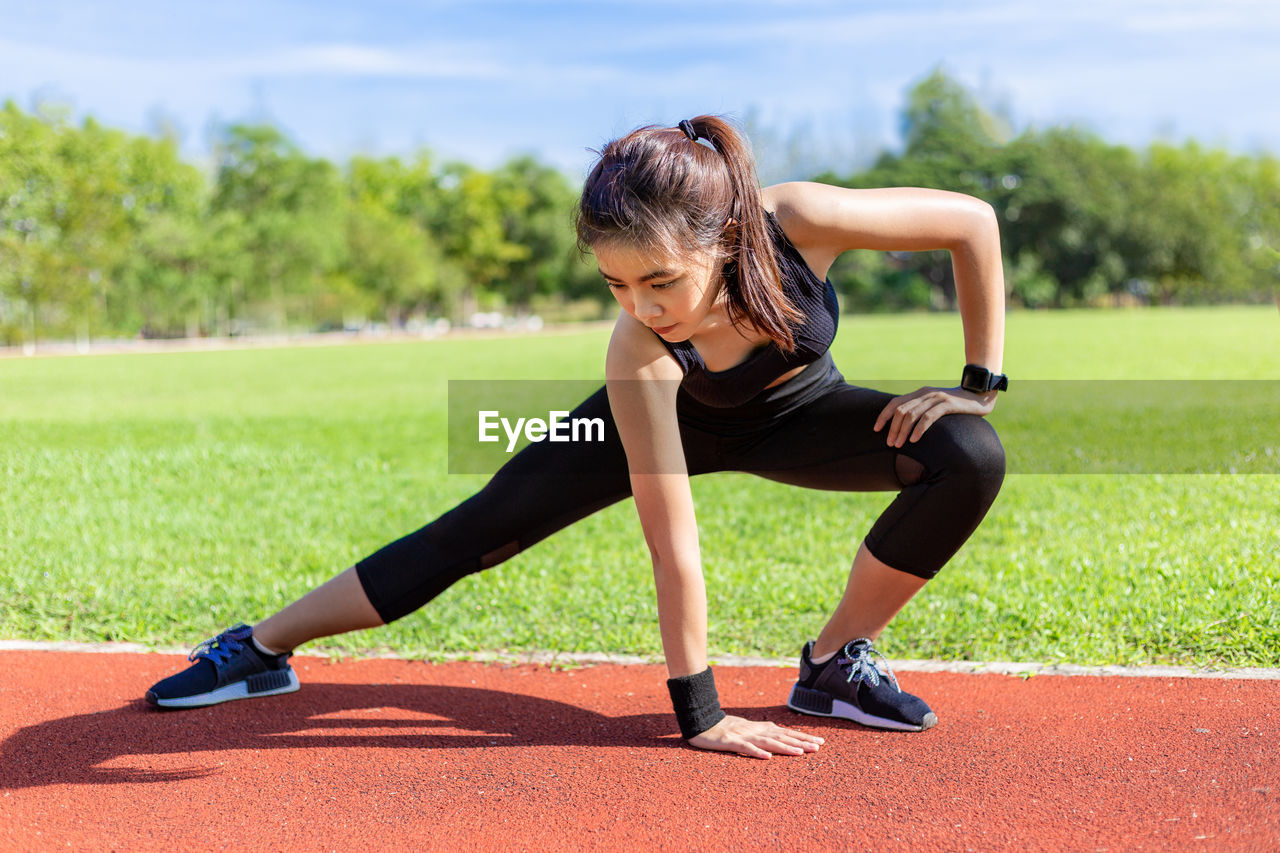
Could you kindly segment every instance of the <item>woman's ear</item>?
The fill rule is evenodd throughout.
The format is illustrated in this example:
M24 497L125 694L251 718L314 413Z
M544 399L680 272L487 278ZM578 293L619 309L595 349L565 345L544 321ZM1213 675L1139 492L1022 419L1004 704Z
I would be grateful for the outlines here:
M741 232L740 224L737 219L730 218L726 223L722 232L721 239L721 243L729 254L733 254L739 241Z

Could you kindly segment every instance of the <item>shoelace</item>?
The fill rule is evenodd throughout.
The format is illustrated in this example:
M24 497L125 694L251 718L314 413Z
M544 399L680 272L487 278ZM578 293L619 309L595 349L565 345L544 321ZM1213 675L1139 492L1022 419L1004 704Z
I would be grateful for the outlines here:
M230 659L232 655L240 652L244 649L244 645L227 631L199 644L189 655L188 660L193 662L203 658L209 659L216 665L221 666L226 664Z
M836 662L841 666L849 665L848 682L869 682L871 686L878 686L881 676L870 655L878 655L884 664L885 671L896 691L902 692L888 662L888 659L869 642L864 640L855 640L845 645L843 652L844 656Z

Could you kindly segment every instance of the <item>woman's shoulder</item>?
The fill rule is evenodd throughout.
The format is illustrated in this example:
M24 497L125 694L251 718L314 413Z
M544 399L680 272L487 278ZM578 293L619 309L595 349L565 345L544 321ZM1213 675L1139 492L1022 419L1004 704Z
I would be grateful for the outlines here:
M621 311L610 339L606 360L606 378L612 380L639 379L660 379L681 380L684 375L683 369L672 354L654 332L626 311Z
M788 182L761 189L761 201L766 211L770 214L785 238L802 257L819 281L825 279L828 270L840 251L829 238L828 226L834 215L834 206L839 203L839 198L830 192L841 188L809 182Z
M807 181L795 181L772 185L761 190L761 200L766 210L771 212L792 241L808 242L809 232L828 226L840 216L840 208L849 204L854 200L853 191L843 187Z

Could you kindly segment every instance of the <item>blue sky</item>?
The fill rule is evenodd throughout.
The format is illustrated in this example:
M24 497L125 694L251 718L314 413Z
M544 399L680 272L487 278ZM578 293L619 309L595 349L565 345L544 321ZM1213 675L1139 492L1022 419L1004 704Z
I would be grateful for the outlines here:
M66 103L77 118L91 114L107 125L147 133L161 116L179 127L184 150L192 160L206 156L211 123L269 117L309 152L341 161L353 153L408 154L425 145L443 156L489 166L516 152L533 152L577 177L585 171L592 148L640 123L669 123L698 112L727 113L762 129L755 139L765 175L786 171L786 143L805 164L853 166L898 141L898 114L905 90L938 65L1008 112L1017 128L1077 122L1126 145L1192 137L1243 152L1280 151L1280 4L1272 0L1078 0L1050 3L1037 0L774 2L703 0L627 2L405 2L401 0L225 0L199 3L0 0L0 96L29 109L37 98Z

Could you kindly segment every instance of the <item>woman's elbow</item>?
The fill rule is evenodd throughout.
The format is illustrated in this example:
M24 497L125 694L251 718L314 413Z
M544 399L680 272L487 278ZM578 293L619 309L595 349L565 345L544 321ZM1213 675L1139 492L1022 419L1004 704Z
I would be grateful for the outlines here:
M988 202L982 199L970 196L967 206L967 214L970 229L980 233L998 232L998 218L994 207Z
M975 248L992 245L998 248L1000 242L999 221L994 207L984 200L974 197L969 197L965 205L964 222L959 243L966 248Z

